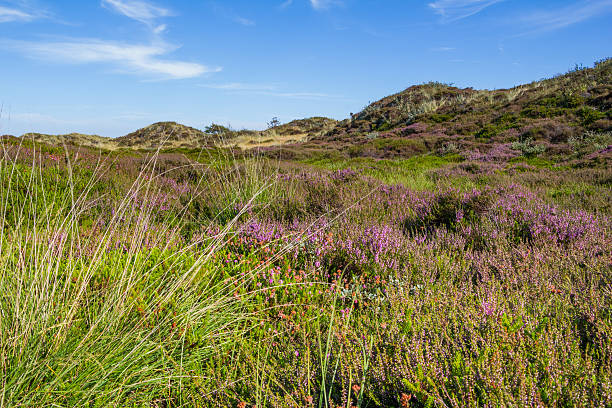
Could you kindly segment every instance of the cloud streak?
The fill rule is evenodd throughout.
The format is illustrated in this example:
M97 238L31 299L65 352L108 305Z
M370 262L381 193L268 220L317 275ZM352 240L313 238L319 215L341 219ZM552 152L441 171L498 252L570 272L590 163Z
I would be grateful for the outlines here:
M216 2L210 2L209 5L213 13L220 17L234 22L235 23L245 26L255 26L256 22L252 19L246 18L237 14L230 8L223 6Z
M587 20L591 18L603 15L612 12L612 0L596 0L592 1L581 1L560 9L549 11L539 11L525 16L521 19L523 23L535 27L530 33L547 31L551 31L567 27Z
M430 49L430 50L436 52L448 52L456 50L456 48L454 47L435 47Z
M173 13L168 9L144 1L136 0L102 0L101 3L102 6L114 11L129 18L147 25L155 34L161 34L166 28L166 24L159 24L157 20L164 17L173 16Z
M42 18L48 18L49 14L45 10L40 7L34 7L29 4L29 2L21 0L16 0L7 2L13 5L0 5L0 23L21 22L30 22Z
M434 10L435 13L441 16L443 22L452 22L466 18L476 14L491 6L505 0L438 0L428 4L429 7Z
M28 22L36 18L35 16L26 12L19 10L0 6L0 23L15 22L21 21L22 22Z
M220 90L230 92L247 93L266 96L295 99L320 99L343 98L343 96L314 92L290 92L279 90L278 85L257 84L253 84L234 82L236 83L214 84L200 84L199 86L204 88Z
M340 0L309 0L311 5L313 9L318 10L324 10L329 8L332 6L340 3Z
M156 20L163 17L173 16L170 10L143 1L125 0L102 0L102 6L109 8L125 16L145 24L151 24Z
M160 36L166 29L166 25L159 23L159 19L174 15L170 10L142 0L101 0L101 5L131 19L146 25L156 37L149 43L138 43L114 41L94 38L68 38L48 41L0 40L0 48L22 54L27 57L43 61L66 64L106 64L111 66L115 72L143 75L152 80L183 79L192 78L220 71L221 67L210 67L202 64L177 60L167 56L179 48L162 40ZM22 11L0 6L0 21L28 21L44 14L39 10ZM23 9L28 4L19 2Z
M232 19L239 24L246 26L254 26L255 24L255 22L254 21L243 17L237 16L236 16Z
M29 57L42 60L61 63L78 64L108 63L116 67L116 71L128 73L148 75L156 79L183 79L197 77L209 73L218 72L222 69L218 67L209 67L201 64L174 60L163 57L177 48L164 43L152 44L131 44L93 39L69 39L64 41L50 42L6 41L1 42L0 46L22 53Z
M215 84L204 84L198 85L205 88L222 90L231 91L273 91L277 90L277 86L273 85L251 84L242 83L234 82L235 83Z

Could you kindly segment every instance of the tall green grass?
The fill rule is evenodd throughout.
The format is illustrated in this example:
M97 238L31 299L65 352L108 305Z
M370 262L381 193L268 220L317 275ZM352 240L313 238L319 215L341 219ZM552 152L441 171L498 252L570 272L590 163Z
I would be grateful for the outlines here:
M437 169L454 162L460 161L461 158L457 156L440 157L429 154L415 156L405 159L376 159L360 157L348 159L337 160L322 158L316 158L304 160L303 163L319 168L334 170L340 170L349 168L359 172L363 175L371 177L387 184L403 184L415 190L429 190L435 188L437 184L427 175L427 171Z
M153 198L156 186L152 183L157 156L152 155L122 199L118 200L111 214L99 214L92 224L83 222L98 197L91 194L101 179L103 166L99 165L85 178L71 167L70 155L66 154L67 166L61 172L42 167L36 159L36 149L29 165L19 164L3 145L0 167L0 406L148 406L156 401L166 406L190 405L192 396L211 392L200 388L207 358L229 349L240 336L250 318L228 286L220 280L210 260L223 245L229 229L195 242L184 242L179 235L183 221L180 212L164 222L156 222L156 208L152 206L134 206L134 196L143 197L145 203ZM257 194L263 180L251 177L240 194ZM252 176L255 169L249 168L242 176Z

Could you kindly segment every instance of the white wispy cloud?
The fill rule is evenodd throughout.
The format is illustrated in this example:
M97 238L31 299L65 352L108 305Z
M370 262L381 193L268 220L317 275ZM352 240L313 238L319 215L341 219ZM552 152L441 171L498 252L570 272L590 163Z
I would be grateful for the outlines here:
M165 42L160 36L166 29L166 24L160 23L159 19L174 15L170 10L142 0L101 0L101 5L147 26L155 36L155 40L147 43L124 42L93 38L69 38L47 41L0 40L0 48L22 54L30 58L64 64L107 64L116 72L144 75L148 79L154 80L194 78L209 73L219 72L222 68L208 66L198 63L172 59L169 55L179 47ZM0 5L0 20L9 18L26 20L46 16L44 10L34 7L25 0L15 0L14 4L27 11L16 11Z
M264 94L271 96L286 98L297 99L326 99L339 98L343 98L343 96L324 93L308 92L269 92Z
M240 15L235 12L230 8L226 6L213 1L209 3L209 5L215 15L225 19L230 20L241 25L246 26L255 26L256 22L252 19L246 18Z
M208 73L219 72L221 67L210 67L200 64L163 58L177 48L164 43L150 44L131 44L93 39L69 39L64 41L46 42L16 41L0 41L0 47L22 53L29 57L54 62L74 64L106 63L114 66L117 71L122 72L147 75L153 79L181 79L197 77Z
M278 89L277 85L255 84L242 83L236 82L231 83L217 84L200 84L199 86L206 88L223 90L234 91L274 91Z
M456 50L456 48L454 47L435 47L430 49L431 51L440 52L447 52Z
M246 93L267 96L296 99L320 99L343 98L343 96L316 92L295 92L283 91L278 85L272 84L254 84L235 82L230 83L204 84L199 84L200 87L231 92Z
M312 7L316 10L324 10L329 8L334 5L340 5L342 1L338 0L309 0Z
M19 22L29 22L40 19L51 17L51 14L43 7L28 0L4 0L0 6L0 23Z
M170 10L153 4L148 2L137 0L102 0L102 6L111 9L127 17L140 22L150 27L154 33L158 34L162 32L166 29L166 25L157 22L160 18L172 16L173 14Z
M234 16L236 17L233 17L233 20L239 24L246 26L254 26L255 24L255 22L254 21L243 17L238 16Z
M167 25L165 24L160 24L153 28L153 32L158 35L162 33L167 30Z
M173 15L169 10L143 1L123 0L102 0L102 5L112 9L130 18L148 24L159 18L171 16Z
M612 12L612 0L593 0L591 1L580 1L565 7L552 10L540 11L524 16L520 21L535 28L529 32L550 31L566 27L578 23L582 22L591 18L604 15L608 13Z
M318 11L326 10L334 6L339 6L343 5L342 0L305 0L306 3L309 3L312 8ZM296 2L293 0L285 0L278 6L281 10L291 6Z
M455 21L472 16L480 12L486 8L505 0L437 0L428 4L434 11L442 17L443 22L448 22Z
M35 17L35 16L27 12L21 10L0 6L0 23L13 22L20 21L25 22L32 21Z

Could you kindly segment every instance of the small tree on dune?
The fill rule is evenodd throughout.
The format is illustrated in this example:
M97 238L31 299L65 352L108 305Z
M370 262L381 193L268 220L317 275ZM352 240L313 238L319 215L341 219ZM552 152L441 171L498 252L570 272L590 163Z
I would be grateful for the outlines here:
M266 124L268 125L268 129L271 129L276 127L280 125L281 123L278 118L279 117L274 117Z

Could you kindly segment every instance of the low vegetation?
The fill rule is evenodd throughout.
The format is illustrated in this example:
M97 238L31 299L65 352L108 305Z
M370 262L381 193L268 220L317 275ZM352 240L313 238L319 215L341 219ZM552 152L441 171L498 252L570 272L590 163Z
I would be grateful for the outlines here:
M612 220L609 109L609 60L593 68L504 91L459 90L443 84L425 84L376 103L339 124L324 119L278 126L267 131L287 136L311 126L303 143L246 150L225 147L216 142L201 146L173 145L163 150L130 149L102 150L84 146L49 144L26 138L2 137L0 167L0 406L315 407L611 406L612 402ZM203 135L227 134L226 127L208 127Z

